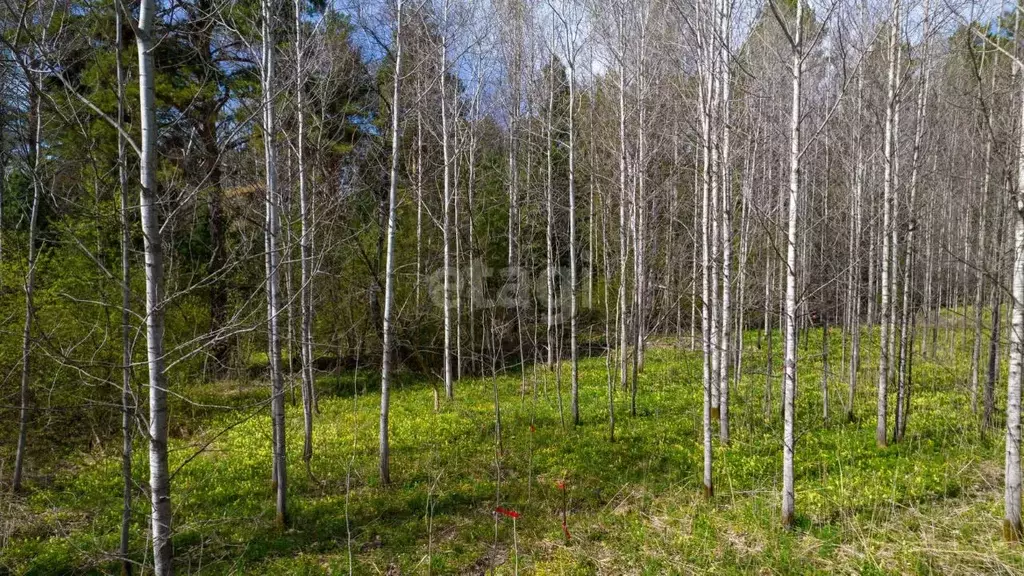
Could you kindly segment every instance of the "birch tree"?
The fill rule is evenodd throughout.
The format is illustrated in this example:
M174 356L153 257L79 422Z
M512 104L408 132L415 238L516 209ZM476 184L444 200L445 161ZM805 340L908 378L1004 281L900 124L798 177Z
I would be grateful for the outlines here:
M899 41L899 0L893 0L890 11L888 51L888 76L884 134L884 160L882 240L880 287L881 291L880 315L880 346L878 379L876 441L879 447L887 446L887 412L890 353L889 343L891 336L892 297L891 293L892 281L892 238L896 147L895 143L896 135L895 121L897 102L897 45Z
M149 402L149 457L151 512L151 537L153 549L153 569L156 576L168 576L172 574L170 473L168 462L168 415L166 375L164 371L164 264L157 176L157 136L154 50L154 0L141 0L135 32L138 58L140 127L140 216L144 241L146 280L146 325Z
M448 73L448 42L449 0L443 0L440 42L440 61L439 74L443 168L442 215L443 257L444 261L443 284L444 350L444 383L446 397L450 400L454 398L454 390L452 362L451 278L452 274L451 240L452 176L452 157L450 147L450 136L449 101L447 81Z
M721 239L722 251L721 280L722 292L720 304L721 308L719 359L719 372L718 376L720 440L724 445L730 442L729 418L729 380L731 305L731 280L733 235L731 215L732 209L732 177L730 167L730 85L731 81L729 45L731 37L732 15L732 0L722 0L719 30L719 83L721 114L720 174L714 176L721 179Z
M710 499L714 496L713 477L713 448L712 425L714 406L714 389L717 385L713 361L715 351L713 338L711 294L714 288L712 284L711 247L712 240L711 219L712 136L714 77L706 19L697 22L699 38L701 74L700 91L701 119L702 177L700 182L701 194L701 267L702 271L701 302L702 349L703 357L702 370L703 396L703 483L705 499Z
M773 0L770 0L770 6L791 47L791 66L792 100L790 120L790 155L788 214L788 226L786 238L786 261L784 349L784 412L782 512L782 525L788 529L793 527L795 516L794 457L795 447L795 408L797 353L797 329L796 322L797 300L797 252L801 173L801 93L804 55L803 34L803 1L796 2L795 21L792 28L786 25Z
M381 392L379 426L379 476L382 484L390 484L389 410L390 406L390 384L393 329L392 323L395 283L395 239L397 224L397 197L400 141L399 124L400 116L399 93L402 70L402 16L403 0L395 0L395 26L393 51L394 65L393 89L391 104L391 131L392 143L388 203L384 306L382 334L382 347Z
M261 94L262 98L265 187L265 207L266 285L268 336L268 352L271 386L271 415L273 434L273 481L275 494L276 522L280 528L287 524L286 507L287 481L286 458L284 389L281 359L281 347L279 329L281 306L279 299L280 273L280 259L278 240L281 230L279 211L281 203L277 179L277 161L275 115L275 98L276 94L274 22L276 15L276 6L274 0L261 0Z
M303 0L294 0L295 24L295 75L296 153L301 226L300 251L301 278L300 283L300 340L304 443L303 448L303 457L308 473L313 452L312 438L313 428L313 404L314 388L312 339L313 293L312 254L313 224L311 218L310 196L307 187L307 169L305 153L305 108L304 85L305 80L303 23L302 16L304 5Z
M1009 371L1007 389L1005 452L1003 537L1008 541L1019 541L1024 535L1021 516L1022 488L1020 447L1021 441L1021 394L1022 364L1024 360L1024 191L1020 188L1024 180L1024 88L1021 88L1020 114L1017 149L1015 149L1017 178L1018 185L1013 198L1014 245L1013 260ZM1020 76L1023 65L1015 49L1013 64L1016 76ZM1022 6L1018 2L1014 28L1015 34L1019 29L1019 12Z

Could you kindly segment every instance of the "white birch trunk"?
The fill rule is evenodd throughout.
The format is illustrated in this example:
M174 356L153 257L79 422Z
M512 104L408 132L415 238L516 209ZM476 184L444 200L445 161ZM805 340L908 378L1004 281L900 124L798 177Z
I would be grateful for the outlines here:
M798 0L792 42L792 103L790 123L790 160L786 272L784 347L784 388L785 392L783 454L782 523L785 528L793 528L795 513L794 463L795 441L795 408L797 353L796 315L798 217L800 206L801 94L803 53L802 55L803 2Z
M419 74L417 74L416 84L417 88L417 105L416 120L417 124L416 145L416 200L417 204L416 219L416 258L415 301L418 309L421 301L422 271L422 242L423 220L423 153L422 100L424 95Z
M263 131L265 161L266 269L267 316L268 328L268 353L271 383L271 416L273 433L273 461L276 509L276 522L280 527L287 524L286 505L287 481L286 459L284 385L282 372L279 321L281 310L279 299L280 254L277 245L280 232L280 194L277 188L275 127L275 44L273 36L273 23L276 18L274 0L261 0Z
M448 38L447 33L449 2L445 0L444 4L443 24L444 30L440 39L440 103L442 124L441 128L443 155L443 218L442 229L444 277L443 282L444 352L444 384L446 397L450 400L454 398L454 388L451 362L452 358L451 282L450 212L451 208L451 157L449 145L449 119L447 85L447 48Z
M1014 262L1012 292L1013 298L1011 317L1009 373L1007 392L1007 417L1005 445L1005 470L1003 535L1007 541L1019 541L1024 534L1021 517L1021 466L1020 451L1021 429L1021 407L1022 349L1024 345L1024 202L1019 191L1015 199ZM1024 136L1022 134L1018 152L1018 178L1024 179Z
M575 171L575 57L573 52L572 39L567 29L567 59L569 70L568 78L569 90L568 121L568 155L569 183L568 187L569 201L569 244L570 266L570 344L571 366L571 414L574 425L580 425L577 335L577 300L576 291L577 281L576 226Z
M1007 388L1007 418L1005 444L1004 509L1003 532L1004 538L1009 541L1019 541L1024 535L1021 516L1022 487L1020 449L1021 437L1021 395L1022 363L1024 359L1024 193L1018 190L1014 198L1014 251L1010 340L1009 374ZM1024 182L1024 99L1022 99L1020 115L1020 131L1016 154L1018 183ZM1018 73L1022 65L1016 58L1013 66Z
M141 0L136 36L139 71L140 124L140 216L144 240L146 279L147 364L149 395L149 456L151 511L151 535L153 550L153 569L156 576L168 576L172 574L170 478L168 460L168 417L166 376L164 372L164 268L157 182L157 160L156 139L157 135L153 30L155 7L154 0Z
M876 442L881 448L887 445L887 409L890 356L890 332L892 324L890 320L892 313L891 293L892 255L893 199L894 193L893 186L896 150L894 121L896 104L896 68L899 16L899 0L892 0L889 40L889 63L886 113L884 131L884 165L881 276L880 331L881 330L877 396Z
M625 390L628 376L626 359L628 347L627 294L628 283L627 274L627 263L628 259L626 214L627 200L626 190L627 186L626 137L625 125L626 121L625 100L626 85L624 55L620 52L619 59L619 173L619 261L618 320L619 328L618 359L620 367L620 385ZM620 36L624 37L624 16L620 15L619 27L620 31ZM620 50L624 52L624 39L620 45Z
M869 328L873 327L876 317L877 299L876 278L878 266L876 264L876 256L877 242L876 238L877 230L877 226L874 222L874 216L872 206L869 196L868 212L869 212L867 237L868 247L868 258L867 262L868 274L867 300L866 321Z
M698 297L697 288L697 278L698 248L700 241L701 221L700 223L701 195L697 193L700 189L701 172L699 168L700 162L699 154L703 146L695 147L694 154L694 162L693 195L694 199L693 210L693 239L691 257L690 288L691 286L690 303L690 350L696 350L696 328L697 318L696 313Z
M749 211L753 189L753 180L754 160L757 156L757 146L755 141L752 157L748 163L741 190L741 208L739 228L740 234L740 248L738 266L738 281L736 335L735 362L733 376L734 385L738 391L742 376L746 302L746 290L749 253L749 228L750 224Z
M601 215L602 267L604 279L603 294L605 317L605 338L609 349L606 355L606 378L609 425L609 442L615 442L615 416L614 393L615 394L612 354L611 348L614 336L612 332L613 324L611 316L610 289L612 278L612 269L609 265L609 254L610 250L607 233L608 229L608 211L604 209L607 205L607 198L598 190L602 206Z
M556 335L555 324L555 278L554 229L553 170L552 150L554 145L553 140L553 129L552 118L554 102L554 71L555 59L552 52L549 63L548 104L545 117L546 151L546 182L545 186L546 202L546 265L547 297L546 333L547 343L547 361L549 369L553 370L555 366ZM554 45L554 23L551 32L552 40L550 44Z
M636 309L633 372L633 380L631 388L631 414L636 416L636 400L638 388L638 374L644 370L648 312L648 286L649 274L647 268L647 220L648 216L647 203L648 170L649 158L648 151L647 102L649 87L647 59L649 38L648 30L650 15L650 5L642 4L637 11L638 30L637 79L638 88L636 92L638 116L637 127L637 169L635 174L636 182L634 205L635 220L634 237L634 267L635 271L634 296Z
M312 318L313 314L312 289L312 253L313 223L311 217L311 201L307 187L307 180L305 158L305 137L304 58L304 49L301 17L304 0L295 0L294 5L295 14L296 94L295 107L297 123L296 151L299 191L301 234L300 239L301 276L300 289L300 340L302 368L302 392L304 435L303 460L309 473L312 453L314 377L313 370Z
M710 291L711 367L711 409L713 419L720 420L721 332L720 322L721 318L719 277L720 277L721 199L719 167L721 150L719 146L720 122L719 111L720 101L719 68L717 44L719 32L721 4L723 0L715 0L710 17L712 30L709 38L706 39L709 63L708 111L709 119L708 133L710 153L710 164L708 172L705 176L709 180L710 192Z
M454 356L453 378L455 382L461 379L462 361L462 291L461 262L462 244L460 224L460 192L461 164L460 141L463 137L459 131L459 120L458 104L456 101L452 116L454 116L451 144L453 166L451 187L452 217L450 232L454 246L453 264L454 268L454 316L453 323L455 332L453 352Z
M1014 249L1010 336L1009 372L1007 390L1007 416L1005 446L1004 509L1003 534L1006 541L1019 541L1024 535L1021 517L1021 469L1020 450L1021 428L1021 393L1022 363L1024 359L1024 195L1019 189L1013 199ZM1016 152L1018 188L1024 180L1024 97L1021 102L1019 139ZM1018 55L1014 60L1014 76L1018 76L1022 68ZM1015 16L1015 37L1019 29L1019 6Z
M703 406L703 481L705 498L711 499L714 493L713 482L713 438L712 433L714 375L712 360L714 356L711 322L712 310L710 303L712 269L711 264L711 207L710 198L712 126L712 86L713 68L708 54L711 48L705 44L703 50L700 90L702 141L701 217L701 256L702 280L701 316L703 361L702 366ZM703 39L707 43L706 33Z
M587 265L587 309L593 309L594 266L596 257L595 248L597 233L594 219L595 203L595 178L596 166L594 158L596 148L595 135L595 123L596 79L592 77L589 102L589 127L590 133L589 152L589 179L588 188L589 196L588 211L588 249L589 255ZM591 47L591 62L593 62L593 51Z
M639 16L639 53L637 59L637 108L638 112L636 165L632 204L633 210L634 291L634 351L632 367L632 381L630 389L630 408L632 417L637 415L638 374L643 370L647 312L646 293L647 281L646 260L646 196L647 174L647 141L646 118L647 108L645 100L647 91L646 66L647 34L646 27L649 14L642 7Z
M856 419L855 403L860 364L860 343L861 289L861 271L863 267L860 258L863 224L864 154L863 103L863 70L858 70L856 119L857 123L853 195L853 227L849 248L849 280L850 330L851 334L848 395L846 409L847 421L852 422Z
M721 188L721 236L722 252L721 275L721 311L718 384L719 392L719 410L720 440L724 445L730 442L729 420L729 382L731 307L731 279L733 234L732 225L732 188L730 164L730 81L729 44L731 36L731 0L724 0L722 13L720 17L720 75L719 88L721 95L721 153L720 168Z
M476 154L477 140L476 123L479 113L480 91L479 85L473 100L468 139L468 170L467 193L467 206L468 234L467 238L469 286L468 295L468 305L470 313L469 332L469 369L472 374L474 368L475 348L475 322L473 322L473 312L476 308L476 277L474 257L475 230L474 225L474 198L476 178ZM524 379L523 383L525 388L525 367L520 367Z
M383 335L381 395L379 427L379 473L381 484L390 484L389 418L390 398L390 375L391 369L392 335L391 317L394 300L395 266L394 250L397 221L397 197L400 141L399 128L399 94L402 58L402 14L403 0L396 0L395 62L391 108L391 126L392 144L391 157L385 274L385 297L383 319Z

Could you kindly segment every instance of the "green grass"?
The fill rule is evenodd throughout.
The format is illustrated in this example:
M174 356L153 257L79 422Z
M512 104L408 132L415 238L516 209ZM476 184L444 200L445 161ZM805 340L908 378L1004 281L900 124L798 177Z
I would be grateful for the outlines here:
M560 423L554 374L541 367L526 370L527 394L521 397L519 374L499 375L504 451L496 462L492 380L466 379L456 385L456 399L434 414L429 384L406 379L392 397L392 486L381 487L376 476L378 393L351 394L355 379L326 380L316 423L311 479L301 463L301 410L288 405L288 428L291 529L276 530L270 486L270 426L265 407L225 411L180 404L172 414L174 467L212 439L206 451L183 468L173 479L176 561L179 573L319 574L348 572L350 549L354 573L479 573L495 565L498 574L526 573L549 574L759 573L764 574L848 573L941 574L1024 572L1022 550L1001 541L1002 428L982 438L970 406L968 380L970 346L958 331L951 341L940 331L938 359L915 358L913 409L905 442L879 450L873 436L877 334L866 338L855 423L845 422L846 379L840 363L840 334L833 330L830 423L821 417L821 331L815 331L801 351L796 461L797 529L789 533L780 528L781 430L777 405L766 420L763 407L765 354L748 334L742 385L732 392L732 444L715 448L715 498L708 503L702 495L700 355L662 342L652 344L640 382L639 415L629 416L627 393L616 391L616 442L608 442L605 360L601 357L581 361L582 427L568 425L568 364L561 379L567 428ZM76 454L61 464L51 485L34 487L26 497L0 499L0 574L114 573L120 506L119 462L112 441L108 449ZM188 395L200 404L251 406L267 396L266 388L217 382L187 389ZM145 560L146 505L137 500L132 545L137 561ZM571 542L564 541L561 524L562 496L555 481L565 478ZM496 504L521 512L514 536L510 519L494 520ZM144 445L137 444L135 479L147 478ZM776 335L775 368L778 375L780 348ZM776 375L772 397L777 404L779 380Z

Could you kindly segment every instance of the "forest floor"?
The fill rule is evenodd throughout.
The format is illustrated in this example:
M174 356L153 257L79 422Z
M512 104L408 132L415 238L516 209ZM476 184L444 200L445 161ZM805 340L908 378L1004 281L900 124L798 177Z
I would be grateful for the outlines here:
M1001 416L990 435L980 434L968 391L970 344L955 331L950 341L940 330L938 359L915 355L913 406L905 440L882 450L875 446L876 341L866 336L854 423L845 420L847 381L841 364L839 330L832 330L829 423L823 420L821 329L801 348L796 459L797 527L791 532L780 528L781 430L778 403L780 345L776 334L771 417L764 417L766 351L757 349L755 332L748 333L741 385L731 392L732 443L726 448L715 441L715 497L707 502L702 494L701 355L663 342L652 343L640 381L637 416L629 415L629 393L616 390L616 440L609 443L605 358L580 361L582 426L572 427L569 416L569 364L564 362L561 386L565 425L560 415L555 374L543 367L527 368L525 396L519 373L457 382L454 401L443 401L435 414L430 383L404 383L392 394L392 486L380 487L376 472L379 394L360 390L377 382L370 371L322 380L310 475L302 464L302 408L288 404L290 529L276 530L270 482L270 429L265 386L221 382L188 388L193 404L178 403L172 415L172 469L192 458L172 479L177 573L334 574L512 574L869 573L969 574L1024 573L1024 549L1001 541L1003 432ZM59 463L51 481L31 486L27 496L0 496L0 574L115 573L121 499L118 445L111 441L101 449L76 453ZM145 562L146 501L140 500L133 518L135 560ZM495 451L494 384L500 396L503 450ZM137 441L135 479L147 478L144 444ZM996 385L999 415L1005 390L1005 368ZM518 521L493 513L497 506L519 512Z

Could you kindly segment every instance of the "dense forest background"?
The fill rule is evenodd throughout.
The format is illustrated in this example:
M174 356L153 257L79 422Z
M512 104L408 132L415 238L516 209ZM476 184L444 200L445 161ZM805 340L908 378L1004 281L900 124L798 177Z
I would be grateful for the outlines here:
M783 525L793 527L796 438L816 433L796 417L797 370L816 362L799 386L816 390L813 427L874 421L879 451L913 433L915 361L948 369L961 414L986 442L1005 437L1005 537L1020 538L1020 392L1024 291L1023 148L1018 6L975 3L697 0L419 1L331 3L303 0L70 1L22 0L0 4L0 476L15 493L47 489L82 452L121 459L124 490L123 535L146 524L135 516L152 500L152 568L170 571L170 481L219 435L201 435L168 467L168 439L189 439L214 414L221 430L269 413L277 523L289 524L286 468L310 474L322 398L380 394L377 479L391 483L389 448L389 390L427 386L424 410L443 411L463 394L491 393L487 378L514 381L521 397L537 396L538 370L556 375L560 427L590 426L614 442L617 418L651 416L656 378L645 374L648 350L700 354L701 371L673 372L676 385L703 387L703 493L714 498L713 454L731 443L730 409L781 428ZM211 383L225 390L257 389L261 393L223 404L194 387ZM285 434L286 416L301 420L302 466ZM501 459L502 415L495 382L492 424ZM126 534L115 556L132 558Z

